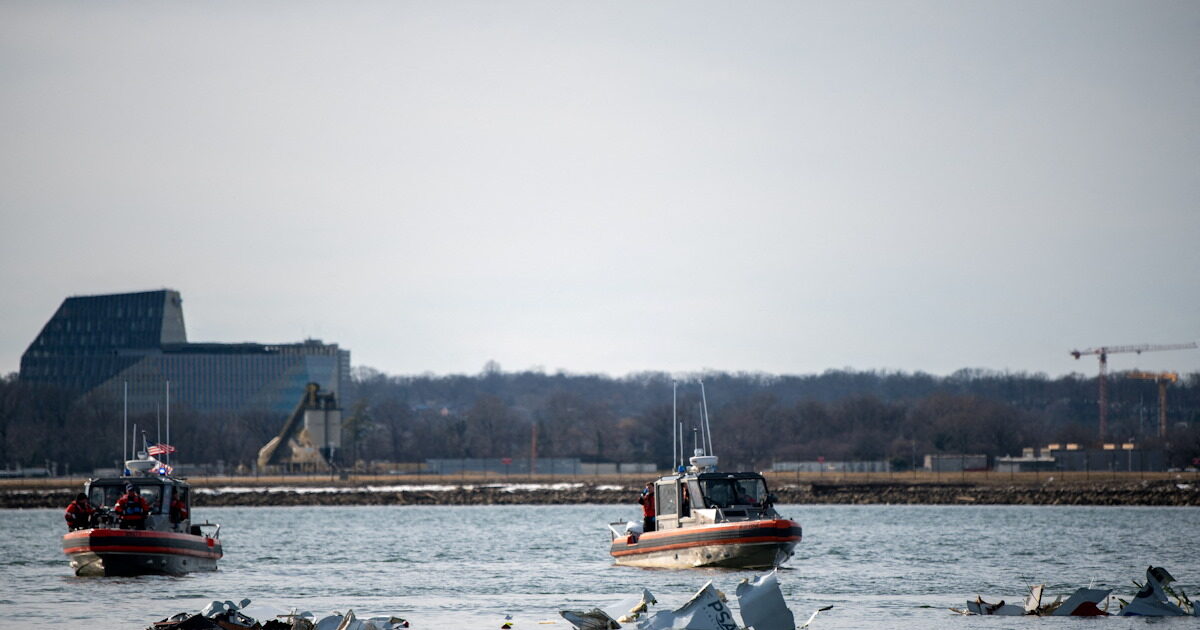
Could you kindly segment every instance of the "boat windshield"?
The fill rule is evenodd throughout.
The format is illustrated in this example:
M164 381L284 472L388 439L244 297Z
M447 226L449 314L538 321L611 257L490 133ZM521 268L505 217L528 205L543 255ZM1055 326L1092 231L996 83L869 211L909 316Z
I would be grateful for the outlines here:
M101 485L93 484L90 491L89 502L94 506L104 506L112 508L124 493L124 485L118 484L107 484ZM151 513L157 514L162 513L162 486L157 484L139 484L135 486L138 492L151 508Z
M764 480L760 479L736 479L729 478L725 479L701 480L705 497L709 505L713 507L724 508L735 506L762 506L767 496Z
M110 508L114 506L119 498L124 492L123 486L115 485L92 485L89 500L90 504L97 507L104 506Z

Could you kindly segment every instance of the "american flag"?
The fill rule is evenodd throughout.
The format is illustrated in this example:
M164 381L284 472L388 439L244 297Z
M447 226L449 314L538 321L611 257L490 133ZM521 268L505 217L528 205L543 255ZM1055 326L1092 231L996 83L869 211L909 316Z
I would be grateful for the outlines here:
M176 448L171 445L159 443L157 444L148 445L147 450L147 455L154 456L176 452Z

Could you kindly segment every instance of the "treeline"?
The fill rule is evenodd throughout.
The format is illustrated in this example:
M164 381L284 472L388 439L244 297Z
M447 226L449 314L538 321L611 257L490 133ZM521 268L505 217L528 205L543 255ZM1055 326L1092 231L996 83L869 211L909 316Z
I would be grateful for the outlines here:
M695 380L703 378L716 449L726 466L765 468L775 461L814 460L890 460L898 469L919 464L926 453L1020 454L1023 447L1068 441L1093 446L1097 436L1097 383L1095 377L962 370L944 378L920 373L839 371L799 376L712 372L679 379L676 415L685 428L690 451L692 429L700 424L701 392ZM580 457L586 461L671 463L672 375L648 372L617 378L600 375L503 371L492 362L478 375L391 376L363 367L354 372L355 391L345 402L341 466L354 467L374 461L419 462L429 458L525 458L535 449L539 457ZM11 375L0 380L0 462L7 466L57 465L59 473L113 466L120 456L120 402L96 396L77 397L51 387L24 384ZM1157 389L1153 382L1124 379L1119 373L1109 376L1109 424L1111 439L1166 449L1171 465L1185 467L1200 455L1200 373L1189 374L1168 389L1168 416L1172 425L1168 440L1159 442L1157 435ZM181 460L251 470L259 448L278 432L284 417L260 412L208 417L173 408L171 440L182 446ZM155 438L155 417L130 418Z
M982 453L991 456L1020 454L1022 448L1056 442L1096 443L1097 431L1097 378L1069 375L1053 379L1041 374L995 372L975 369L940 377L922 373L837 371L798 376L713 372L682 378L678 386L677 414L689 437L700 416L701 394L697 381L703 379L718 454L729 464L760 468L779 460L889 460L898 468L921 464L926 453ZM653 461L666 468L671 458L672 376L665 373L642 373L620 378L562 373L504 372L491 362L479 375L390 376L364 367L356 370L357 402L349 414L361 423L356 438L347 442L361 459L400 458L412 448L431 453L425 457L524 457L530 453L535 425L539 456L575 456L597 461ZM1109 432L1112 439L1168 449L1173 462L1183 467L1200 454L1200 372L1186 376L1168 390L1168 416L1172 424L1171 440L1161 444L1157 438L1157 390L1154 383L1109 375Z

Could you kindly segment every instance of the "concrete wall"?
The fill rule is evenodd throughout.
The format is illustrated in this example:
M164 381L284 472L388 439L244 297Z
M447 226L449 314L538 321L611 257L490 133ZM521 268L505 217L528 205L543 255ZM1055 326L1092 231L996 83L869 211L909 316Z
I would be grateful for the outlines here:
M534 473L540 474L593 476L623 474L655 474L658 468L652 463L583 463L577 458L537 458ZM530 466L528 458L512 458L506 465L505 460L497 458L461 458L459 459L427 459L424 471L431 474L458 474L464 472L472 472L514 475L530 473Z
M892 472L891 464L887 461L880 460L878 461L827 461L823 462L813 461L785 462L774 462L770 471L776 472Z

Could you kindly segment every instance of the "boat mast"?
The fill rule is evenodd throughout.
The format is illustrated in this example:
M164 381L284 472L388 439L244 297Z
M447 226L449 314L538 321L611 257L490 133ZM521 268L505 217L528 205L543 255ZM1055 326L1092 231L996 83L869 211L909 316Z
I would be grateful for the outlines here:
M677 423L676 429L679 437L678 444L679 466L683 466L686 461L684 450L685 448L683 436L683 424L681 421Z
M126 462L128 459L128 449L127 445L128 435L128 382L124 380L124 401L123 424L122 439L123 437L122 452L122 459L121 464L123 470Z
M678 468L677 460L678 450L676 444L677 403L677 381L672 381L673 390L672 413L672 458L673 456L671 471L673 474Z
M170 381L166 380L166 435L167 439L166 444L171 445L170 438ZM170 459L169 448L167 453L165 453L166 457L166 461L169 466Z
M702 379L700 383L702 398L703 417L702 417L704 429L707 436L707 455L711 455L715 454L715 450L713 447L711 435L711 430L704 386Z

